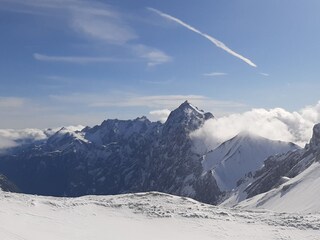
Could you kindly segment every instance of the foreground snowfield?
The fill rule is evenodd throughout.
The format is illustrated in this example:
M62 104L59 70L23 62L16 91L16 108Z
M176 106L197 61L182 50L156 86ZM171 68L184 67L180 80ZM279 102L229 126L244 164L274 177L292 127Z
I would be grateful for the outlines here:
M59 198L34 196L0 192L0 239L11 240L52 240L74 240L131 239L193 239L234 239L252 239L256 240L263 239L320 239L320 214L308 214L304 215L279 213L261 210L255 211L221 208L200 203L193 200L155 192L112 196L90 196L78 198Z

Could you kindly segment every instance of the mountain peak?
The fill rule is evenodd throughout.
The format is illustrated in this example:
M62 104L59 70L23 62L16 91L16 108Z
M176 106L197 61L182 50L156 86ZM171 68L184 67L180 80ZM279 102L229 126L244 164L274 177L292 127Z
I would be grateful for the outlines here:
M188 100L186 100L180 105L189 105L187 104L191 105L190 104Z
M182 111L186 111L190 110L195 111L199 113L204 114L204 111L203 110L199 110L196 106L193 105L187 100L181 104L177 109L184 110Z
M188 116L195 115L206 120L212 118L214 118L213 117L212 113L208 112L205 113L203 110L199 110L197 107L192 104L187 100L181 104L178 108L171 112L172 114L169 115L174 115L183 113L183 114Z
M178 108L179 109L183 109L181 110L188 109L193 109L197 111L199 111L197 107L193 106L192 104L188 102L188 100L184 101Z
M144 121L149 122L150 122L148 118L145 116L141 116L143 117L138 117L135 119L133 120L135 121L146 122Z
M193 131L197 129L208 119L213 118L213 115L210 113L205 113L204 111L200 110L187 101L184 101L178 108L171 112L165 124L164 132L172 128L176 128L178 126L182 126L185 130L189 131Z
M313 135L310 141L310 143L311 147L315 149L316 148L320 147L320 123L319 123L315 125L313 129Z

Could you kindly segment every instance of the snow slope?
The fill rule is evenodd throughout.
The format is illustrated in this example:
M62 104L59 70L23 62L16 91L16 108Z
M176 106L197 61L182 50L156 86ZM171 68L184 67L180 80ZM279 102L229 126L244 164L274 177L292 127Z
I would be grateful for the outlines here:
M285 153L291 150L299 148L298 146L292 143L270 140L248 132L241 132L240 134L225 142L215 149L204 156L202 163L205 172L212 170L211 171L216 180L220 190L229 191L237 187L237 182L247 174L255 171L261 168L265 159L269 156L281 153Z
M261 194L240 203L238 206L248 208L263 208L277 211L286 212L295 212L312 213L316 212L320 213L320 203L319 199L320 185L320 162L315 162L300 174L295 177L284 183L278 187L269 191L269 192Z
M237 209L226 209L200 203L190 199L155 192L112 196L90 196L78 198L58 198L6 193L0 192L0 239L11 240L86 240L90 239L99 240L151 239L155 240L160 239L179 239L190 240L199 239L203 240L210 239L254 240L277 239L302 239L311 240L320 239L320 215L314 214L305 215L299 214L280 214L268 211L245 211Z
M318 198L318 194L320 190L320 124L316 124L313 129L313 135L309 144L306 145L304 149L295 150L281 155L269 157L264 163L264 167L260 169L251 177L247 177L239 187L227 195L221 205L224 206L235 206L248 208L250 209L263 208L277 211L310 213L311 212L320 212L320 203Z

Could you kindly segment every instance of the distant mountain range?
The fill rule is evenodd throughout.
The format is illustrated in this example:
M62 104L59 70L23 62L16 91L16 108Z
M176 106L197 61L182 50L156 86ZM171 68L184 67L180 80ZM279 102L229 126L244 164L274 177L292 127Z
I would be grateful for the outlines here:
M215 117L210 113L205 113L186 101L171 113L165 123L151 122L145 117L138 118L133 120L107 120L92 128L86 127L80 131L71 130L67 128L62 128L58 131L50 134L47 139L26 144L12 149L0 157L0 171L16 184L22 192L42 195L65 196L78 196L90 194L102 195L138 192L158 191L183 196L191 197L200 201L214 204L235 205L248 198L275 189L289 179L296 177L315 162L319 161L320 138L319 133L319 125L315 126L313 138L304 150L292 143L270 140L244 131L207 153L202 153L197 150L189 134L202 127L207 120Z

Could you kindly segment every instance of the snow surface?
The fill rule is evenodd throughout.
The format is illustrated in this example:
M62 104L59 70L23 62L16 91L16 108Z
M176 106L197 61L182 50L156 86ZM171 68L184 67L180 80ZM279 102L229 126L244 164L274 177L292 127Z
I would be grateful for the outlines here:
M240 203L238 206L246 208L259 208L268 209L280 212L290 212L313 213L320 213L320 203L319 199L320 185L320 162L315 162L304 171L295 177L291 179L286 181L278 187L269 191L269 192L261 194Z
M240 134L225 142L215 149L204 156L202 163L205 172L210 171L211 170L221 191L229 191L237 187L237 182L247 174L255 171L261 168L265 159L272 155L283 153L296 149L298 146L291 143L271 140L246 132L241 132Z
M229 209L203 204L188 198L179 197L155 192L112 196L90 196L78 198L58 198L6 193L0 192L0 199L1 208L0 213L0 239L11 240L84 240L92 239L97 240L152 239L179 239L190 240L199 239L203 240L210 239L254 240L277 239L308 239L313 240L320 239L320 214L281 214L269 211L254 211L235 209Z

